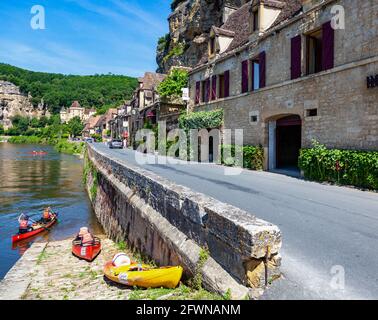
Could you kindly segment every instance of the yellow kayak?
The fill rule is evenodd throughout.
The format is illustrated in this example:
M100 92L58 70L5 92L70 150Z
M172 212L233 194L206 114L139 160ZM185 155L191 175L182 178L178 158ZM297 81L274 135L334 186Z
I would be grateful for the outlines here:
M170 267L152 268L147 265L132 264L128 266L115 267L111 262L107 262L104 267L104 273L107 278L115 282L129 286L135 286L147 288L158 288L162 287L169 288L175 288L179 283L184 269L180 266Z

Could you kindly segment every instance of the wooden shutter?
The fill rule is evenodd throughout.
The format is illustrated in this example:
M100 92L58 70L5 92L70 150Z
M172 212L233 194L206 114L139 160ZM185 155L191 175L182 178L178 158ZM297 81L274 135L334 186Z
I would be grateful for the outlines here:
M214 75L212 77L211 89L212 87L211 92L211 100L216 100L217 96L217 77L218 76Z
M195 100L195 104L199 104L200 102L200 84L201 84L199 80L197 83L196 81L196 91Z
M248 92L248 60L246 60L242 62L242 80L241 84L242 88L241 87L241 92L244 93Z
M205 83L205 88L206 92L205 97L205 102L209 102L210 98L210 89L211 91L210 84L210 78L208 78Z
M301 40L302 40L300 35L297 36L291 39L291 79L296 79L300 77L301 77L301 61L302 45Z
M333 68L334 66L334 45L335 39L334 30L331 25L330 21L324 24L323 25L322 30L323 34L322 55L322 70L328 70Z
M260 83L259 87L262 88L264 88L266 85L266 52L264 51L259 54L259 59Z
M229 71L225 71L224 76L224 96L225 98L229 97L230 93L230 71L228 70Z

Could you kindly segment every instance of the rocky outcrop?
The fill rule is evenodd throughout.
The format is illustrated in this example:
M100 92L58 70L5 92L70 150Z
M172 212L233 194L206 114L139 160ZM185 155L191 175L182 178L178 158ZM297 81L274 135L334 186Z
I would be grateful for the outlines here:
M49 117L51 115L45 106L44 107L43 101L35 108L31 102L31 97L26 95L22 94L20 90L17 86L12 83L5 81L0 81L0 125L3 125L5 129L6 129L12 126L11 118L17 115L40 118L41 116L45 116Z
M221 26L227 19L230 14L242 5L243 0L189 0L180 2L168 18L169 24L169 35L159 41L157 52L158 73L167 73L172 66L177 66L192 67L196 66L208 47L208 38L212 26Z

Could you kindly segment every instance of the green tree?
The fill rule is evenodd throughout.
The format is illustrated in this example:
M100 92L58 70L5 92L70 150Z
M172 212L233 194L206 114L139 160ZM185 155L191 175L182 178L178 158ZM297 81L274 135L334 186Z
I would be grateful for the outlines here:
M159 85L157 90L160 96L164 98L176 98L181 96L182 94L182 88L183 88L187 87L188 83L188 72L184 70L178 69L173 69L166 79L162 82Z
M70 120L67 124L67 129L69 134L73 137L79 136L84 128L84 126L79 117L74 117L74 118Z

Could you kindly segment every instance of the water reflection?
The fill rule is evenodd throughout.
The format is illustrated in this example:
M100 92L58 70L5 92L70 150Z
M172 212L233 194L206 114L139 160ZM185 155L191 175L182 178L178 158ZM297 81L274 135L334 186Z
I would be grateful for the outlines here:
M48 146L42 148L49 153L45 155L33 155L29 153L35 150L41 150L40 146L24 145L13 145L5 143L0 143L0 277L1 279L19 257L19 254L23 254L33 241L48 240L58 240L73 236L81 226L88 226L97 233L103 232L93 213L82 183L82 163L77 157L58 153L52 148ZM33 220L38 220L42 213L42 209L47 206L51 206L54 210L59 212L60 223L52 228L51 232L45 232L25 242L21 242L12 247L11 236L17 232L18 225L17 218L21 212L27 213Z

